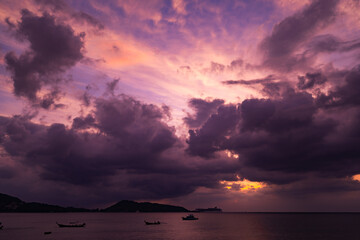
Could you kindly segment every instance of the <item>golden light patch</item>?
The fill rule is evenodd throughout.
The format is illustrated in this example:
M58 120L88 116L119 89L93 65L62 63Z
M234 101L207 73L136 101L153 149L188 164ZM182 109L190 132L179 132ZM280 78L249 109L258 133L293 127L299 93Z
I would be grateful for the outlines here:
M352 180L354 180L360 182L360 174L355 174L357 175L352 176Z
M226 155L230 158L235 158L235 159L239 158L239 155L232 152L228 150L225 150Z
M237 176L238 180L236 181L224 181L226 180L220 181L220 184L224 185L225 188L231 190L246 192L255 191L259 190L266 187L267 185L266 183L260 182L251 181L246 179L245 178L241 180L239 176Z

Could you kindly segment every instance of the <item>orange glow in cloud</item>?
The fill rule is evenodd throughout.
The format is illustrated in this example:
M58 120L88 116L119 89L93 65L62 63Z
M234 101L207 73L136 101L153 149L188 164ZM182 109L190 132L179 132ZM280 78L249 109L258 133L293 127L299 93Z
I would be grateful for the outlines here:
M266 187L267 185L266 183L260 182L251 181L246 179L245 178L241 180L239 176L237 176L238 181L224 181L226 180L220 181L220 184L224 185L224 187L230 190L232 190L244 192L249 192L258 191L258 190Z
M354 180L360 182L360 174L355 174L357 175L352 176L352 180Z
M239 155L228 150L225 151L226 155L230 158L233 158L238 159L239 157Z

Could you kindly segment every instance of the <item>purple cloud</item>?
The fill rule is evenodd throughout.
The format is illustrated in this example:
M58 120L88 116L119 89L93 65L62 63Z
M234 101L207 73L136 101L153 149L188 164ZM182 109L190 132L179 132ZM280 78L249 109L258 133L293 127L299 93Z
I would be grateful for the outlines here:
M318 73L308 74L304 77L307 82L300 81L297 89L289 89L281 94L281 98L273 99L247 99L237 105L229 104L222 104L217 111L211 114L202 126L189 131L188 150L190 154L209 158L214 157L216 152L227 150L237 153L243 165L237 170L243 177L255 181L266 181L270 183L283 184L306 179L309 173L326 178L343 178L357 174L360 170L360 165L357 160L360 156L360 152L357 146L360 142L359 119L360 112L359 105L359 69L357 67L347 73L343 79L345 83L334 86L328 95L322 94L315 98L304 90L311 89L315 84L324 84L326 77ZM338 114L346 115L346 119L333 116L332 108L337 108Z
M268 75L267 77L257 79L243 80L230 80L222 81L223 84L230 85L234 85L238 84L243 85L262 84L264 84L269 83L277 79L276 76L272 75Z
M306 57L303 55L297 56L294 54L298 47L312 36L318 28L326 26L333 21L336 15L336 8L339 0L315 0L302 11L286 18L276 25L273 29L272 33L261 42L260 48L264 53L264 60L263 65L278 71L290 71L294 68L306 64Z
M76 35L70 26L60 23L56 23L54 17L46 13L39 17L24 8L21 13L22 15L21 20L18 24L17 29L17 34L25 40L28 40L30 44L30 49L22 54L18 57L14 52L10 52L5 55L6 68L11 71L14 88L14 92L16 96L24 97L36 104L38 101L41 107L48 108L54 103L57 96L57 91L54 91L43 99L39 99L37 93L41 90L43 86L54 86L62 80L60 74L73 66L83 58L82 50L84 34Z
M60 12L64 13L77 22L83 24L87 24L93 27L98 31L102 30L106 27L101 22L100 20L85 12L81 11L77 11L70 7L65 1L61 0L35 0L35 2L45 10L50 11L56 13L56 12Z
M211 114L215 113L220 105L224 103L224 101L219 99L211 100L213 101L208 101L194 98L189 101L189 106L195 110L195 116L191 116L189 113L184 119L184 122L191 128L193 128L201 126Z

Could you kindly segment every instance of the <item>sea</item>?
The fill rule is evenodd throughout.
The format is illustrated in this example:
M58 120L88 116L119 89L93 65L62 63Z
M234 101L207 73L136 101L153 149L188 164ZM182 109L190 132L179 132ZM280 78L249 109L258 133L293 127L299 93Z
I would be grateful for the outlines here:
M106 213L97 212L93 213L0 213L0 221L4 227L0 232L0 240L86 240L138 240L142 239L149 240L334 240L360 240L360 214L354 213L224 213L193 213L200 219L193 221L183 221L181 217L186 216L186 213ZM59 228L55 222L67 223L76 221L87 223L85 228ZM144 221L160 221L161 225L145 225ZM52 232L45 236L44 232Z

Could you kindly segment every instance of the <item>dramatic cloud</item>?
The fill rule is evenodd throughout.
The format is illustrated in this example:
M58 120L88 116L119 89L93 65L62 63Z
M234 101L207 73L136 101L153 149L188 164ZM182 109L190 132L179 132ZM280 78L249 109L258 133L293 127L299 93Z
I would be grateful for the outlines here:
M44 86L48 85L53 86L62 80L61 76L59 75L74 65L83 58L82 50L83 46L83 40L84 34L76 35L70 26L56 23L54 17L46 13L42 16L37 16L25 9L21 13L22 17L17 27L17 34L21 37L29 41L30 45L30 50L26 51L18 57L14 52L10 52L5 55L5 59L7 67L12 73L12 77L15 95L25 97L35 103L39 101L37 94ZM57 95L55 90L50 95L46 95L44 99L40 100L41 107L49 108L54 102Z
M166 1L121 1L14 0L1 2L0 73L0 191L35 200L58 204L64 203L95 207L123 199L146 200L161 199L170 203L185 203L196 208L198 203L210 206L215 204L227 210L247 211L248 202L254 211L263 210L281 211L315 210L325 202L336 205L343 193L355 199L348 201L358 208L357 200L360 193L360 126L360 38L358 13L360 8L358 0L338 0L286 1L174 1L170 4ZM306 207L299 201L309 197ZM340 209L329 207L329 211Z
M122 169L135 172L153 172L161 166L161 161L165 161L161 156L162 152L172 147L177 140L174 134L174 129L162 122L165 113L162 109L152 105L143 104L127 96L123 95L120 99L97 99L94 115L88 115L84 118L78 117L74 119L72 128L68 128L62 124L53 124L49 127L32 123L28 119L18 116L11 118L2 118L1 131L6 135L2 137L2 145L10 155L23 157L23 163L27 165L38 166L42 168L41 176L46 179L84 185L92 184L96 181L105 181L105 177L113 175L118 171ZM77 131L88 128L96 129L96 133Z
M239 111L238 106L234 105L228 105L226 106L220 106L218 109L216 114L212 114L209 118L203 125L200 129L194 130L189 130L189 136L188 143L189 145L188 152L192 154L204 157L208 157L212 156L214 152L225 149L221 147L227 139L226 137L234 131L236 127L236 124L239 120Z
M195 128L201 126L207 119L210 115L216 112L218 107L222 104L224 103L224 101L219 99L211 100L213 101L208 101L200 99L194 99L196 98L189 100L189 106L195 110L195 116L191 116L189 113L188 116L184 118L185 123L191 128Z
M279 23L274 27L271 35L263 40L260 47L265 54L264 65L273 69L281 71L290 71L297 65L301 66L305 64L307 59L303 54L297 55L295 53L299 46L315 34L315 32L318 28L325 27L334 20L336 13L335 14L336 7L339 1L337 0L315 0L302 11L286 18Z
M124 94L120 98L99 98L95 100L95 111L87 116L74 118L71 129L59 123L48 126L32 123L27 117L15 116L11 118L0 117L0 129L2 133L1 145L10 156L20 158L20 163L29 167L38 169L41 179L68 184L85 188L92 186L102 186L101 194L107 194L115 190L123 198L124 188L128 192L126 197L155 199L182 196L195 191L199 186L210 187L218 187L220 178L232 179L235 163L212 162L198 169L190 166L182 160L186 155L182 146L174 133L175 129L162 122L168 115L166 108L160 108L154 105L144 104ZM8 168L0 168L6 178L12 177L13 173ZM121 179L122 183L118 186L117 179Z
M307 174L312 173L324 177L348 177L360 172L360 165L358 161L360 154L357 146L360 141L360 134L358 124L358 117L360 112L358 99L360 78L358 66L346 75L344 84L331 90L328 95L321 94L317 99L305 92L290 89L282 95L280 99L251 99L245 100L237 107L233 105L223 105L219 107L217 112L212 114L200 128L189 131L188 150L190 154L206 157L213 157L215 152L229 150L239 155L239 159L243 164L243 168L239 170L242 176L253 181L266 181L272 183L289 183L296 180L307 178ZM327 78L318 73L305 75L306 81L300 77L299 90L308 89L317 84L323 84ZM323 107L337 107L338 112L346 115L347 120L334 116L331 110L326 111Z
M322 94L318 97L317 101L320 106L329 107L358 107L360 104L360 64L353 69L347 72L344 78L345 84L338 86L327 94Z
M299 76L298 79L299 81L297 87L302 90L312 88L316 85L320 85L324 84L327 80L327 78L321 75L323 74L319 73L308 73L304 76Z

